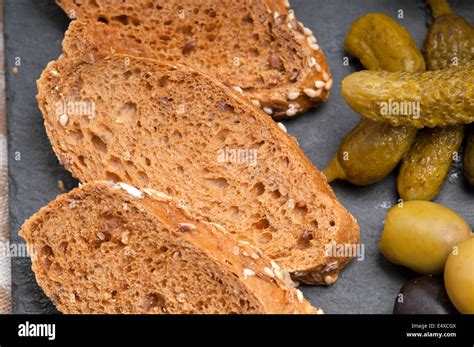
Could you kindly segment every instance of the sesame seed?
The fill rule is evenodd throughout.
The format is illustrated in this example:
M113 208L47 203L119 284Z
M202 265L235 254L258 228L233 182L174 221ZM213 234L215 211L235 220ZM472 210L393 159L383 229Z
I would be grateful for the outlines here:
M314 98L320 96L321 92L321 89L316 90L308 88L306 89L304 89L304 93L311 98Z
M273 260L271 260L270 263L273 269L280 270L281 270L280 266Z
M59 118L59 123L63 126L65 126L68 122L68 115L66 114L62 114Z
M288 22L287 25L289 29L293 29L293 26L291 22Z
M51 76L52 75L55 76L59 76L60 74L57 70L53 69L50 71Z
M319 72L323 71L322 70L322 68L320 64L316 63L315 66L316 70Z
M317 63L316 59L313 57L312 57L309 62L308 65L310 68L316 65Z
M315 87L319 89L323 88L324 86L325 88L326 83L323 81L318 80L318 81L315 82Z
M121 182L117 182L116 185L117 187L122 189L124 190L133 197L141 199L143 196L141 191L135 187L128 184Z
M328 73L325 71L322 73L322 78L325 82L329 81L330 77Z
M316 312L316 314L324 314L324 311L322 309L318 308Z
M284 0L284 5L287 9L288 8L290 7L290 3L289 0Z
M240 248L237 246L236 245L233 249L233 254L237 256L240 254Z
M259 108L261 107L261 104L259 100L257 99L252 99L251 101L253 104L254 105Z
M264 112L270 115L274 114L273 113L273 110L272 109L268 107L264 107L263 110Z
M297 99L300 95L300 92L298 91L291 91L289 92L288 93L288 98L289 100L293 100Z
M252 253L251 256L251 258L256 260L261 258L259 256L257 253Z
M245 245L249 245L250 243L248 241L242 240L238 240L238 243Z
M255 272L252 270L247 268L243 270L244 279L245 278L247 278L255 275Z
M320 48L321 47L317 44L315 43L310 45L311 49L316 50L314 51L318 51Z
M279 12L275 11L273 15L275 20L280 16Z
M316 44L316 40L314 36L308 36L307 39L307 41L309 45Z
M324 280L325 284L330 285L335 283L337 279L337 274L336 276L326 275L324 278Z
M275 276L273 270L267 267L266 266L263 270L265 274L272 278Z
M235 86L233 87L234 91L235 91L241 94L242 94L244 93L242 88L238 86Z
M297 298L299 303L302 303L304 301L304 297L302 292L298 289L296 289Z
M280 122L277 123L277 124L281 130L283 130L286 134L287 132L287 130L284 124Z
M244 251L242 253L243 256L247 257L251 256L250 255L248 252Z
M286 112L286 115L290 117L295 115L298 111L296 107L291 107L292 106L290 103L290 107L289 107Z
M333 80L331 78L327 83L326 81L325 88L325 89L329 91L331 88L333 84Z
M305 35L308 36L312 36L313 34L312 30L306 27L303 29Z

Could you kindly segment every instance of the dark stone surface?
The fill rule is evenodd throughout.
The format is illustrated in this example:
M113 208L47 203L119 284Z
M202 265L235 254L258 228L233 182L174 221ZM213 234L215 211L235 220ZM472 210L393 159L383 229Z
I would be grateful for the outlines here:
M67 190L76 185L75 180L59 165L46 136L41 115L35 100L36 88L35 81L48 62L57 58L61 51L60 44L69 21L52 0L5 0L5 24L7 83L7 108L9 136L10 204L10 222L12 242L22 242L17 233L24 220L50 201L59 193L57 181L64 180ZM404 10L404 18L397 20L409 30L420 48L431 18L422 0L359 0L355 1L337 0L293 0L292 5L298 18L313 30L327 56L335 81L330 101L319 109L311 111L297 119L285 122L290 133L296 137L307 155L317 167L322 168L329 160L341 140L358 121L359 117L349 109L340 96L340 82L343 77L360 68L356 61L349 66L343 66L342 60L344 56L343 43L345 35L353 20L370 12L382 12L396 19L398 9ZM377 246L387 209L396 202L395 173L381 182L362 188L340 183L332 185L344 205L357 217L361 227L361 236L365 249L364 261L353 261L342 273L336 284L330 287L304 287L303 291L314 304L323 308L328 313L391 313L394 301L399 289L408 278L416 276L411 272L391 264L382 257ZM56 311L37 285L28 258L13 258L13 308L15 313L47 313ZM468 186L457 164L436 201L448 206L462 215L472 226L474 222L474 190ZM474 23L474 2L467 0L451 0L454 9ZM15 75L11 72L16 57L22 58L19 73ZM21 160L15 160L15 153L21 153Z

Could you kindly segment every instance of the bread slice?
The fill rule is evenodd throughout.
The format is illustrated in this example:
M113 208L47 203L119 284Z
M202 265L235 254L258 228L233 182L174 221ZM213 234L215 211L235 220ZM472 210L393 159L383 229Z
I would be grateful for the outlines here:
M256 0L250 1L220 0L173 0L161 1L137 0L125 2L121 0L58 0L57 2L69 16L90 23L88 35L98 41L98 46L106 53L123 53L187 65L206 73L238 91L275 118L285 118L292 117L327 100L332 81L325 57L310 29L304 27L295 17L286 0Z
M187 201L191 209L203 217L221 224L239 239L256 243L264 252L291 272L294 279L307 283L333 283L342 267L350 261L351 257L338 254L326 254L333 244L358 244L360 231L355 220L338 201L325 179L305 156L294 139L287 134L263 112L212 78L188 67L122 55L114 55L101 59L95 56L94 42L82 41L68 33L63 44L64 53L58 61L49 64L38 82L38 102L44 117L46 130L61 164L82 182L101 180L121 181L140 187L150 187ZM72 26L76 27L81 24L73 21Z
M37 281L59 310L65 313L240 313L314 313L319 312L305 300L301 292L291 287L288 274L281 271L278 265L264 256L260 250L249 244L237 243L220 225L197 219L181 206L179 201L159 192L147 189L143 191L122 183L95 182L62 195L25 222L19 234L25 239L32 256L32 265Z

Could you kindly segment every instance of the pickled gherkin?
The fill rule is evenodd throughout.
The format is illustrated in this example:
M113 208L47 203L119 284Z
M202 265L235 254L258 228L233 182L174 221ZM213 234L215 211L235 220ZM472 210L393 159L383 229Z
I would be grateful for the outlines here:
M364 71L354 73L345 78L342 83L342 94L347 103L354 111L371 120L386 122L394 126L404 125L418 128L429 127L444 127L452 125L473 123L474 119L474 63L442 70L419 73Z
M466 146L466 148L464 154L464 172L466 177L468 181L471 185L474 185L474 129L471 129Z
M339 147L338 151L331 161L323 171L329 182L338 179L346 180L355 185L366 185L374 183L383 179L393 170L409 149L415 137L417 129L406 127L394 127L390 125L363 119L345 138ZM369 14L355 21L351 27L345 41L346 50L352 55L360 60L366 68L371 69L393 71L424 71L425 65L423 57L409 33L395 21L382 14Z
M464 131L464 126L459 125L443 128L427 128L420 131L417 136L413 146L403 160L400 170L397 182L398 191L400 196L403 200L431 200L435 198L441 189L444 182L450 170L453 158L457 155L463 139Z
M411 72L425 71L425 62L413 39L407 30L388 16L381 14L369 14L356 20L351 26L345 40L345 49L351 55L359 59L363 66L369 70L382 70L394 72L402 71Z
M426 58L427 70L438 70L460 65L461 66L469 62L474 60L474 28L462 17L455 14L446 14L436 19L429 32L424 47L424 51Z
M427 0L427 3L431 9L432 14L434 18L437 18L443 15L452 13L452 10L447 0Z
M355 185L368 185L376 182L388 175L396 166L401 159L409 149L416 135L416 129L407 127L393 127L385 123L363 120L347 135L340 145L337 153L328 165L323 171L329 182L335 179L343 179Z
M414 144L402 162L397 182L397 186L400 197L405 200L431 200L435 198L441 189L451 168L453 157L457 155L464 135L464 126L459 125L445 128L424 129L419 132ZM461 17L452 13L446 0L434 0L430 2L433 14L437 17L429 31L424 47L428 69L435 70L465 64L471 61L474 47L472 27Z

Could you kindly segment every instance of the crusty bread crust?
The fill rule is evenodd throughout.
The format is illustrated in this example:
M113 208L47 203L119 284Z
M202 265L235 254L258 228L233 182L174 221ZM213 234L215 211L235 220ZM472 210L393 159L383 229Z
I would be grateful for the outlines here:
M94 182L60 196L26 221L19 233L25 239L32 254L32 267L38 282L60 311L66 313L256 313L291 314L322 313L305 300L300 292L292 287L288 275L253 245L236 241L220 225L198 219L185 208L179 200L150 189L139 190L134 187L120 183ZM149 257L163 252L170 253L165 257L176 259L162 267L159 261L154 265L159 274L152 273L146 276L141 273L128 272L116 264L131 263L137 271L148 267ZM202 291L208 282L227 293L225 297L215 293L209 295L208 301L201 309L197 309L194 299L202 297ZM191 263L185 268L189 271L187 283L180 283L179 294L174 293L177 288L171 284L175 271L180 271L182 262ZM144 230L145 222L162 227L155 230ZM145 237L150 247L142 248L138 246ZM133 288L132 294L121 288ZM108 219L101 220L105 210ZM83 265L83 270L74 267L79 264ZM201 283L192 283L199 278ZM166 277L169 281L158 281Z
M60 162L80 181L109 180L122 181L138 186L150 186L156 189L169 192L187 201L194 212L224 225L232 234L258 244L267 255L276 260L298 281L313 284L333 284L339 272L354 256L344 256L326 253L331 243L356 245L359 241L359 228L355 220L338 201L323 175L312 165L293 138L280 129L267 115L217 81L188 67L122 55L113 55L103 58L87 35L77 35L78 31L87 29L85 24L74 21L65 38L63 45L64 53L59 60L48 65L38 82L38 103L44 116L46 130ZM216 162L217 151L229 147L255 150L259 159L256 166ZM57 105L65 100L73 101L87 100L96 102L96 114L93 118L86 115L57 115ZM180 112L176 105L181 105L186 112Z
M131 2L96 0L91 3L84 0L56 0L69 16L90 23L88 35L98 42L97 46L107 54L112 52L157 59L190 66L214 77L246 97L254 104L276 119L291 118L327 100L333 82L325 57L312 32L296 19L287 0L234 1L226 0L189 0L158 2L139 0ZM194 20L199 20L200 27Z

